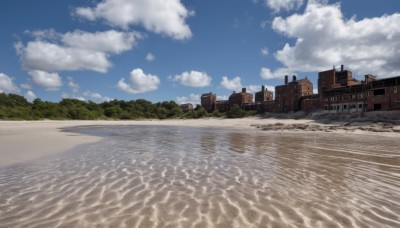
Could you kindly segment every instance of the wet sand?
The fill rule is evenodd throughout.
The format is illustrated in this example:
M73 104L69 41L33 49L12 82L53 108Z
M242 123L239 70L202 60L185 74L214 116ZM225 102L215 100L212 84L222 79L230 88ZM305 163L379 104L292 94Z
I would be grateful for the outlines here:
M292 133L286 131L261 131L251 127L239 130L233 127L225 130L213 128L192 128L175 126L98 126L75 128L69 134L102 135L106 138L96 143L78 147L71 151L27 163L0 168L0 227L209 227L400 227L400 162L399 141L392 138L368 135L312 132Z
M1 146L0 155L0 166L4 166L32 160L48 155L62 152L85 143L91 143L99 141L101 137L82 135L75 133L70 133L61 131L62 128L85 126L94 126L99 125L108 126L131 125L162 126L185 126L235 129L239 130L246 129L261 129L265 131L277 131L296 132L300 131L341 132L382 136L389 137L400 137L400 126L384 123L372 123L368 122L358 123L339 122L327 124L320 123L313 120L303 119L298 120L290 119L276 119L272 118L264 119L252 117L241 119L219 119L215 118L205 119L165 120L122 121L52 121L48 120L44 121L0 121L0 142Z

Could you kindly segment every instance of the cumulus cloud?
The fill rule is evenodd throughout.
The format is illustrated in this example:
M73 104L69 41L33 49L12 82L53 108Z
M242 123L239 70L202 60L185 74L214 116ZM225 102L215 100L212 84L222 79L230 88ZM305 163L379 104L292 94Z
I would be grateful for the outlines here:
M25 45L19 42L14 45L17 52L21 57L24 68L31 70L37 70L49 72L54 72L70 70L90 70L105 73L112 65L108 58L112 54L117 54L132 49L137 39L141 37L136 33L132 33L120 32L112 30L108 31L91 33L80 31L69 32L65 34L51 35L55 40L46 40L44 34L49 33L54 34L46 30L33 32L31 33L35 36L35 40L29 42Z
M24 94L24 98L25 97L27 101L32 102L37 98L35 94L35 93L30 90L28 91Z
M123 91L134 94L143 93L151 91L157 90L160 83L160 79L155 75L147 74L144 73L142 69L139 68L132 70L130 74L130 80L127 84L125 81L125 78L121 78L116 86Z
M28 83L24 83L20 84L20 87L23 89L31 90L32 89L32 85Z
M76 83L75 83L73 78L71 77L67 77L68 82L68 86L74 93L78 93L80 89L80 86Z
M112 99L106 96L104 96L99 93L89 91L85 91L83 94L83 96L87 98L86 100L90 100L96 102L103 102L112 100Z
M62 93L61 96L63 99L76 99L82 101L86 101L86 99L82 96L74 94L70 95L72 94L64 93Z
M19 93L20 91L20 90L17 85L14 84L13 79L13 78L3 73L0 73L0 93Z
M294 73L290 69L286 68L279 68L273 71L269 68L265 68L263 67L260 72L260 75L262 78L267 80L277 78L282 78L286 75L293 75Z
M298 9L303 3L303 0L266 0L266 2L267 6L273 10L275 12L279 12L283 10L289 11L294 9Z
M189 71L191 72L184 72L180 75L170 76L169 79L173 81L178 82L183 85L191 87L205 87L210 85L212 78L205 72L193 71Z
M27 73L31 76L33 83L39 86L43 87L47 90L51 91L55 91L59 89L62 85L62 78L57 74L59 73L49 73L44 71L36 70L32 70L34 71L30 71Z
M260 54L263 56L268 56L269 52L267 47L262 47L260 51Z
M267 68L261 69L261 74L263 78L268 79L275 77L283 77L284 74L279 75L277 74L285 71L308 72L325 70L334 65L346 64L352 72L361 73L372 73L384 77L399 75L400 71L398 67L400 64L400 35L400 14L384 15L380 17L370 18L365 18L358 21L355 17L348 19L344 18L339 4L325 4L319 1L315 0L309 2L303 14L295 14L285 18L277 17L273 20L272 27L274 30L288 37L297 39L294 45L286 44L283 49L275 53L275 58L285 66L280 69L273 71Z
M250 85L248 86L247 87L247 92L249 93L253 93L253 94L257 92L260 92L262 88L262 86L260 85ZM265 88L269 91L273 92L275 91L275 87L273 86L271 86L265 85Z
M94 7L80 7L75 9L75 14L85 19L93 21L97 19L103 19L110 25L126 29L133 25L141 25L147 30L158 34L162 34L179 40L190 38L192 34L190 29L186 22L186 18L194 13L187 10L180 0L109 0L103 0Z
M200 104L201 96L202 95L196 94L191 94L188 96L176 97L176 102L179 104L183 104L190 103L195 106L195 105Z
M229 100L229 96L227 95L221 95L223 96L217 95L217 100Z
M221 87L234 91L239 91L243 87L241 83L241 79L240 77L236 77L231 80L226 76L223 76L222 79L221 84L220 82Z
M146 56L146 60L149 62L151 62L155 60L155 56L151 53L148 53Z
M132 32L126 33L113 30L106 31L102 32L89 33L84 31L76 30L77 31L65 33L62 37L62 41L65 45L76 48L89 50L97 52L104 52L108 53L119 54L125 51L131 50L141 36L139 33Z

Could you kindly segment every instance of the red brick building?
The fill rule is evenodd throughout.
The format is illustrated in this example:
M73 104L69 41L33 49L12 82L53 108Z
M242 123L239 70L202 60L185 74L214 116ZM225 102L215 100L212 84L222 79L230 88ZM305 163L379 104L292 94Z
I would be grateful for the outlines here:
M341 66L340 70L334 68L331 70L320 72L319 71L318 78L318 94L321 96L323 93L323 91L341 87L350 86L354 85L361 84L361 82L353 78L352 73L351 71L347 70L344 69L344 65L341 65Z
M285 75L285 84L275 87L275 100L273 100L273 93L266 90L263 85L261 90L255 94L256 103L253 103L253 95L246 92L246 88L243 88L241 93L234 93L230 96L228 101L216 101L216 95L211 93L203 94L201 98L201 104L207 111L211 112L217 109L222 112L228 111L232 107L236 105L246 110L256 110L259 112L284 112L307 111L325 110L326 112L341 113L346 113L376 111L400 110L400 76L378 80L376 76L372 75L365 75L365 80L362 81L354 79L351 71L345 70L343 65L338 69L334 68L330 70L324 71L318 73L318 94L313 95L313 84L306 78L297 80L295 75L290 83Z
M249 93L246 92L246 88L242 88L242 92L240 93L233 92L231 96L230 94L229 101L229 106L232 107L235 105L237 105L240 107L242 107L243 104L246 104L253 103L253 94Z
M272 101L273 99L273 95L272 91L268 91L265 87L264 84L261 89L261 91L255 93L255 101L256 103L268 101Z
M322 91L320 94L321 109L331 112L338 113L349 113L371 111L376 111L380 110L384 111L391 110L400 110L400 95L398 91L400 88L400 76L396 77L377 80L376 76L370 75L365 75L365 81L358 81L349 77L346 78L347 84L345 81L343 76L341 83L336 83L337 78L336 76L335 81L328 80L327 71L321 73L320 72L318 82L323 84L318 86ZM348 75L352 74L348 71L344 71L342 66L341 71ZM329 86L328 81L336 84L330 85Z
M296 76L293 76L293 80L290 82L288 82L288 76L285 76L285 84L275 87L275 93L276 97L275 102L276 108L275 108L277 112L286 112L297 111L301 110L301 97L313 95L313 86L311 82L306 78L298 80L297 81Z
M210 92L211 93L208 93L202 94L201 99L201 106L203 106L204 107L206 111L210 112L214 112L212 111L216 110L216 94L214 94Z

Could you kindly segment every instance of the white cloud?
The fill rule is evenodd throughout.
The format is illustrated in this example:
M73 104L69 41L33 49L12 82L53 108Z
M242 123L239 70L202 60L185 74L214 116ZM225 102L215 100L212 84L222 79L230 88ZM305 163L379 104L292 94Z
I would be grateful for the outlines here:
M78 99L76 100L86 101L86 99L84 97L75 95L71 95L66 93L62 93L61 96L63 99Z
M262 86L260 85L250 85L248 86L247 87L247 92L249 93L253 93L253 94L257 92L260 92L262 88ZM265 85L265 88L269 91L273 92L275 91L275 87L273 86L271 86Z
M142 69L138 68L131 71L130 76L130 82L126 83L124 78L120 79L117 85L118 88L126 92L134 94L147 92L157 90L160 83L160 79L155 75L147 74L144 73Z
M32 89L32 85L28 83L22 83L24 84L20 84L20 87L23 89L27 89L28 90Z
M103 0L94 7L80 7L75 9L75 13L79 16L87 19L93 21L97 19L104 19L109 25L120 27L127 30L131 25L142 25L146 30L165 35L180 40L190 38L192 34L190 28L185 22L186 18L194 13L187 10L180 0L109 0Z
M24 96L26 99L27 100L30 102L31 102L37 98L35 94L35 93L30 90L28 91L24 94Z
M155 56L151 53L148 53L146 56L146 60L149 62L151 62L155 60Z
M294 74L293 71L290 70L286 68L278 68L278 69L274 71L270 71L272 70L268 68L262 68L260 72L260 75L262 78L267 80L277 78L284 78L285 75L292 75Z
M53 91L55 91L59 89L62 85L62 78L57 74L59 73L49 73L44 71L36 70L32 70L34 71L29 71L28 73L32 78L33 83L39 86L46 88L46 90Z
M78 93L80 89L80 86L76 83L74 81L72 77L67 77L68 82L68 86L74 93Z
M205 87L209 85L210 85L212 78L209 76L208 76L206 72L192 71L188 72L184 72L181 74L180 75L170 76L169 79L173 81L178 82L183 85L193 87Z
M241 83L241 79L240 77L236 77L231 80L227 79L229 78L225 76L223 76L220 84L223 88L228 89L234 91L239 91L243 87Z
M298 9L303 3L303 0L265 0L268 7L272 9L275 12L279 12L283 10L289 11L294 9Z
M217 100L229 100L229 96L227 95L223 95L221 96L217 95Z
M125 51L131 50L136 43L139 38L141 38L140 34L131 32L129 33L120 32L113 30L106 31L102 32L89 33L84 31L76 30L77 31L65 33L62 37L62 41L65 45L76 48L90 50L96 52L102 52L118 54Z
M176 97L176 102L179 104L183 104L190 103L195 106L195 105L200 104L201 99L201 95L197 94L190 94L188 97L184 96L180 97Z
M55 40L45 40L45 33L51 33L45 30L32 32L36 40L28 42L25 47L20 41L14 45L17 52L21 57L24 68L31 70L39 70L49 72L54 72L70 70L90 70L105 73L112 65L108 58L112 54L117 54L132 49L137 39L141 37L135 33L128 33L111 30L110 31L90 33L77 30L78 31L71 32L64 34L58 34L58 36L51 35Z
M400 35L400 14L384 15L380 17L362 19L357 21L354 17L346 20L343 15L339 4L328 5L316 0L314 1L309 1L304 13L292 15L286 18L276 17L273 21L272 26L274 30L297 40L294 45L286 44L283 49L278 51L275 55L277 60L281 62L287 71L297 71L304 72L317 71L329 69L333 65L347 64L352 71L358 73L368 73L381 74L382 77L394 76L400 74L399 66L400 64ZM275 74L264 70L263 75L267 78Z
M90 100L96 102L103 102L112 100L112 99L106 96L102 96L101 94L94 92L89 91L85 91L83 94L87 99L84 100Z
M268 56L269 52L267 47L262 47L260 51L260 54L263 56Z
M20 90L13 82L13 78L12 78L7 75L3 73L0 73L0 93L19 93L20 91Z

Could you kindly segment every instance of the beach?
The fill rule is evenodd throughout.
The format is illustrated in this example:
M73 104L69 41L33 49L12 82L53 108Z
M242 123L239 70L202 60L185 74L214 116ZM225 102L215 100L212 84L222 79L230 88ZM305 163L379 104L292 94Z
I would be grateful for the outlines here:
M399 166L398 138L397 125L386 122L330 122L299 119L250 118L228 119L112 121L25 121L0 123L1 144L0 189L0 227L233 227L396 227L400 225Z
M0 166L4 166L28 161L52 154L63 152L85 143L93 143L101 140L101 137L80 134L62 131L62 129L67 128L86 126L116 126L123 125L174 126L202 127L211 128L223 128L241 130L248 130L255 129L266 131L284 131L293 133L300 132L343 132L364 135L374 135L386 137L400 137L400 126L384 123L360 122L336 122L325 124L314 120L306 119L284 119L249 117L241 119L223 119L217 118L195 119L148 120L126 121L107 121L103 120L87 121L64 121L52 120L30 121L0 121L0 143L3 147L0 151Z

